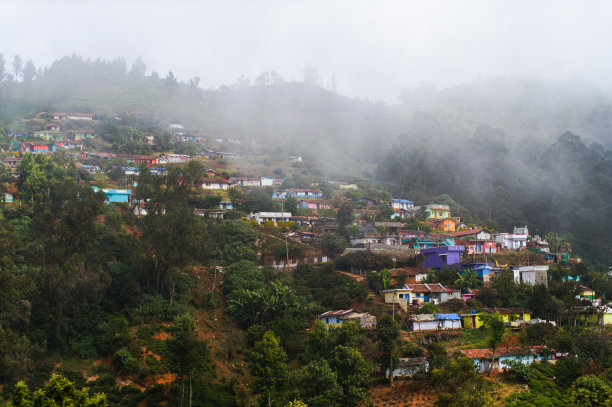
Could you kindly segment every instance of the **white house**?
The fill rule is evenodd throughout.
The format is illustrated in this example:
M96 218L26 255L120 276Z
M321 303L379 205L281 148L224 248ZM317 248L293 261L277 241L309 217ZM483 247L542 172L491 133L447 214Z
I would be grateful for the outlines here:
M513 269L514 275L514 280L516 284L523 283L529 284L534 286L540 284L547 286L548 281L547 274L549 267L548 265L533 265L529 266L522 266L517 269Z
M496 242L500 244L504 248L512 250L520 250L526 247L527 238L529 234L527 226L522 227L515 227L512 233L501 233L496 236Z
M248 219L254 219L259 225L263 221L272 221L276 223L289 221L292 215L290 212L260 212L254 213L249 214Z
M214 190L226 190L233 186L231 183L225 180L215 179L207 179L203 181L202 186L203 189Z

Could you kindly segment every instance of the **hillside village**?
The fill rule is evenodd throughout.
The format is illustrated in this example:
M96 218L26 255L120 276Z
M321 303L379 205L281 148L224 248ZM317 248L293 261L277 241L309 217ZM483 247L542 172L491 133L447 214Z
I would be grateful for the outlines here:
M488 219L479 222L467 221L453 211L457 204L446 194L437 201L413 202L410 196L392 196L383 185L355 177L326 178L312 168L311 163L297 151L269 153L270 146L253 145L232 136L205 134L170 121L141 125L122 117L70 112L43 112L22 119L6 136L0 160L3 164L2 185L4 211L18 211L33 198L22 193L24 163L36 162L38 156L61 157L74 165L83 185L103 195L106 203L134 221L172 211L167 205L160 210L159 203L145 192L154 177L169 179L178 173L177 187L187 186L193 192L189 198L190 212L212 224L241 222L259 235L249 241L249 259L260 269L299 280L325 269L326 278L339 288L333 298L327 298L328 281L315 288L302 281L294 286L313 303L312 312L302 319L306 325L295 329L310 339L322 326L331 332L343 332L343 325L360 327L366 356L380 376L396 380L395 392L380 381L370 382L358 401L364 405L431 405L449 395L425 383L421 387L426 394L418 401L414 384L429 364L435 364L436 352L456 352L472 361L480 378L488 383L482 391L496 397L531 391L517 378L522 372L515 363L573 361L575 348L547 333L534 336L536 331L583 328L610 338L612 317L609 280L596 279L573 248L572 237L519 224L502 231ZM250 326L272 327L284 313L242 321L234 311L217 310L199 314L198 329L203 329L211 347L222 346L214 336L222 312L227 324L237 324L261 343L267 337L251 332ZM227 280L240 257L215 263L210 303L231 305L233 292ZM375 361L382 351L373 349L380 321L396 321L400 331L393 347L396 361L386 365ZM284 336L280 341L294 360L308 349L309 343L297 345ZM240 390L244 406L253 395L239 379L231 379L235 395ZM500 337L495 343L486 340L498 321L502 325ZM610 372L609 360L599 367ZM493 373L497 381L484 380ZM197 277L208 283L211 276ZM130 385L140 386L135 378ZM601 275L612 276L606 269Z

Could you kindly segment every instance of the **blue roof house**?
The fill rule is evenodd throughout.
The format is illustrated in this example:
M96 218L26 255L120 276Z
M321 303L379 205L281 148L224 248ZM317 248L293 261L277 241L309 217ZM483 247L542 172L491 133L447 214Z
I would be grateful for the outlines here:
M101 191L105 193L105 201L108 203L131 203L131 190L127 189L101 189ZM100 189L96 186L92 186L95 192L98 192Z

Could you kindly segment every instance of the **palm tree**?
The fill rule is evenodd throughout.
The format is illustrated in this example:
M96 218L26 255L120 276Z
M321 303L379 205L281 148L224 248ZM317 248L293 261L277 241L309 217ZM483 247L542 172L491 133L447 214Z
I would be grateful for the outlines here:
M466 288L468 289L477 287L480 283L476 271L470 269L466 269L463 274L457 273L459 278L454 282L462 288Z

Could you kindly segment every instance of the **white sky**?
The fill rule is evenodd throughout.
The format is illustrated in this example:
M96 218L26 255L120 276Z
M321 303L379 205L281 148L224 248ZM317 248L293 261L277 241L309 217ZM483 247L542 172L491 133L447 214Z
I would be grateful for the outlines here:
M125 57L129 65L140 55L150 71L157 71L164 77L170 69L183 81L199 75L203 89L233 83L243 74L252 80L264 71L276 70L286 79L302 79L304 66L317 67L325 85L335 73L340 94L394 102L402 89L429 82L440 88L493 76L523 76L549 78L581 77L606 88L612 86L612 1L466 1L377 1L288 0L280 1L168 1L68 0L60 1L0 0L0 50L10 66L14 55L19 54L23 60L32 59L37 66L48 65L55 59L75 53L89 59Z

